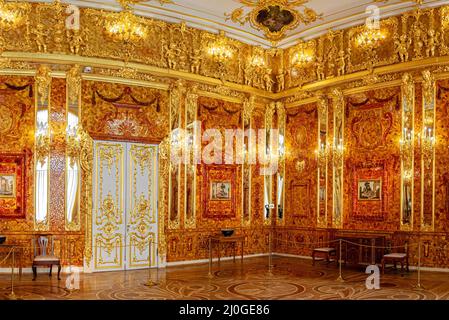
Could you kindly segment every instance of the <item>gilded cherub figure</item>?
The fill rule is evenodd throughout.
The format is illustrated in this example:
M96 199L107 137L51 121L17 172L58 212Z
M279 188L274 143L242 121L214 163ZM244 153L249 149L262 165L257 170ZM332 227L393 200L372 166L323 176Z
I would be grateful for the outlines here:
M252 80L252 76L251 78L252 73L252 69L251 65L247 64L244 68L243 70L244 80L245 85L251 86Z
M426 37L426 33L422 30L420 26L415 24L413 27L413 34L414 40L413 38L414 50L414 57L417 58L422 58L422 50L424 46L424 42L428 41L427 40Z
M169 47L166 43L164 44L163 45L164 55L167 60L167 64L170 69L176 69L177 65L176 58L180 53L180 51L177 47L175 43L170 44Z
M338 64L338 76L340 76L345 74L346 64L346 60L348 57L344 50L340 50L338 54L337 60Z
M192 54L190 56L191 68L191 72L197 74L199 73L202 59L201 49L194 49Z
M285 73L283 69L280 69L277 75L276 76L277 87L277 91L280 92L284 90L285 88Z
M434 57L438 38L440 33L434 30L435 29L430 29L428 32L428 36L426 40L426 57Z
M396 53L397 53L401 62L403 62L408 61L409 57L408 51L409 47L411 44L411 39L408 39L407 35L405 34L404 34L400 36L399 40L395 40L396 49Z
M317 78L318 80L322 80L325 78L324 69L324 62L322 57L320 56L318 56L317 59L317 61L315 62Z
M79 29L70 29L72 30L67 30L66 35L67 33L67 38L69 42L69 48L71 53L77 55L79 54L80 50L84 43L84 42L83 38Z
M274 82L271 75L272 71L271 69L267 69L265 74L263 76L263 81L265 85L265 89L270 92L272 92L272 87Z
M47 47L46 42L47 36L48 36L46 31L45 30L45 25L38 23L36 27L32 32L32 33L35 37L35 41L37 45L39 53L40 52L47 52Z

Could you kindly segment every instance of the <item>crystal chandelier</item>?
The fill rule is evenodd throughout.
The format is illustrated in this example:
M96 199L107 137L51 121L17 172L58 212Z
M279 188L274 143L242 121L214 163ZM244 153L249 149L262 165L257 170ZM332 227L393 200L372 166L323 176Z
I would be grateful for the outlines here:
M218 39L210 44L207 51L210 56L211 56L215 59L220 62L223 62L233 57L234 52L227 42L226 38L225 37L224 32L220 31Z
M21 25L25 22L27 16L31 8L30 4L26 3L17 3L13 2L7 3L3 0L0 0L0 28L9 30L7 29L15 28Z
M386 34L380 28L376 28L365 26L364 31L361 32L356 38L356 42L358 46L362 46L369 47L377 45L382 40L386 39Z
M130 9L126 9L119 13L112 13L108 14L105 24L105 28L106 34L112 38L117 41L127 42L137 42L146 38L147 30L139 18L134 15Z

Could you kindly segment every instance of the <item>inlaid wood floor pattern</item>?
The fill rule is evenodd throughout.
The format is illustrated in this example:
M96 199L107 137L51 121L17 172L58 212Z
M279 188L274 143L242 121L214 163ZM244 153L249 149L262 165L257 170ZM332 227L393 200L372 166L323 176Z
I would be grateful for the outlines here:
M58 282L55 275L50 279L46 273L40 273L36 281L32 281L32 274L24 274L21 280L16 279L14 293L22 299L171 299L212 299L216 300L229 299L354 299L449 299L449 278L447 273L421 272L423 290L416 290L417 272L413 271L401 275L399 271L390 270L380 278L380 290L368 290L365 285L366 276L363 269L343 268L344 282L337 282L338 270L335 264L327 266L319 264L313 267L310 260L274 256L273 261L274 266L270 276L267 265L268 257L246 258L242 269L239 262L226 261L221 263L221 271L214 262L212 279L208 278L208 264L170 267L158 271L151 269L152 280L158 282L157 286L149 287L144 285L148 279L148 270L80 274L80 290L70 291L65 288L67 275L62 275L62 280ZM4 299L11 290L10 275L0 274L0 299Z

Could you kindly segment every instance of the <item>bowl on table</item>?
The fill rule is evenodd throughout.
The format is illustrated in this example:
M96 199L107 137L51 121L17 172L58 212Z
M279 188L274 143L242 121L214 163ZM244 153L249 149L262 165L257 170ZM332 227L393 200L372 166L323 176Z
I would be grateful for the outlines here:
M229 237L233 235L234 231L234 229L221 229L221 232L224 237Z
M0 234L0 244L3 244L5 242L6 238L6 236L1 236Z

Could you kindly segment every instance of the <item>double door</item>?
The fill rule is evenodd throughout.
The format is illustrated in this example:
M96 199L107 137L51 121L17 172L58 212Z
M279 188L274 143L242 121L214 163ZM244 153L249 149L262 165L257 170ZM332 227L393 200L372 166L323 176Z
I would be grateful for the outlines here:
M92 228L93 251L93 270L97 271L138 269L156 265L157 257L157 146L135 143L94 141L93 201Z

